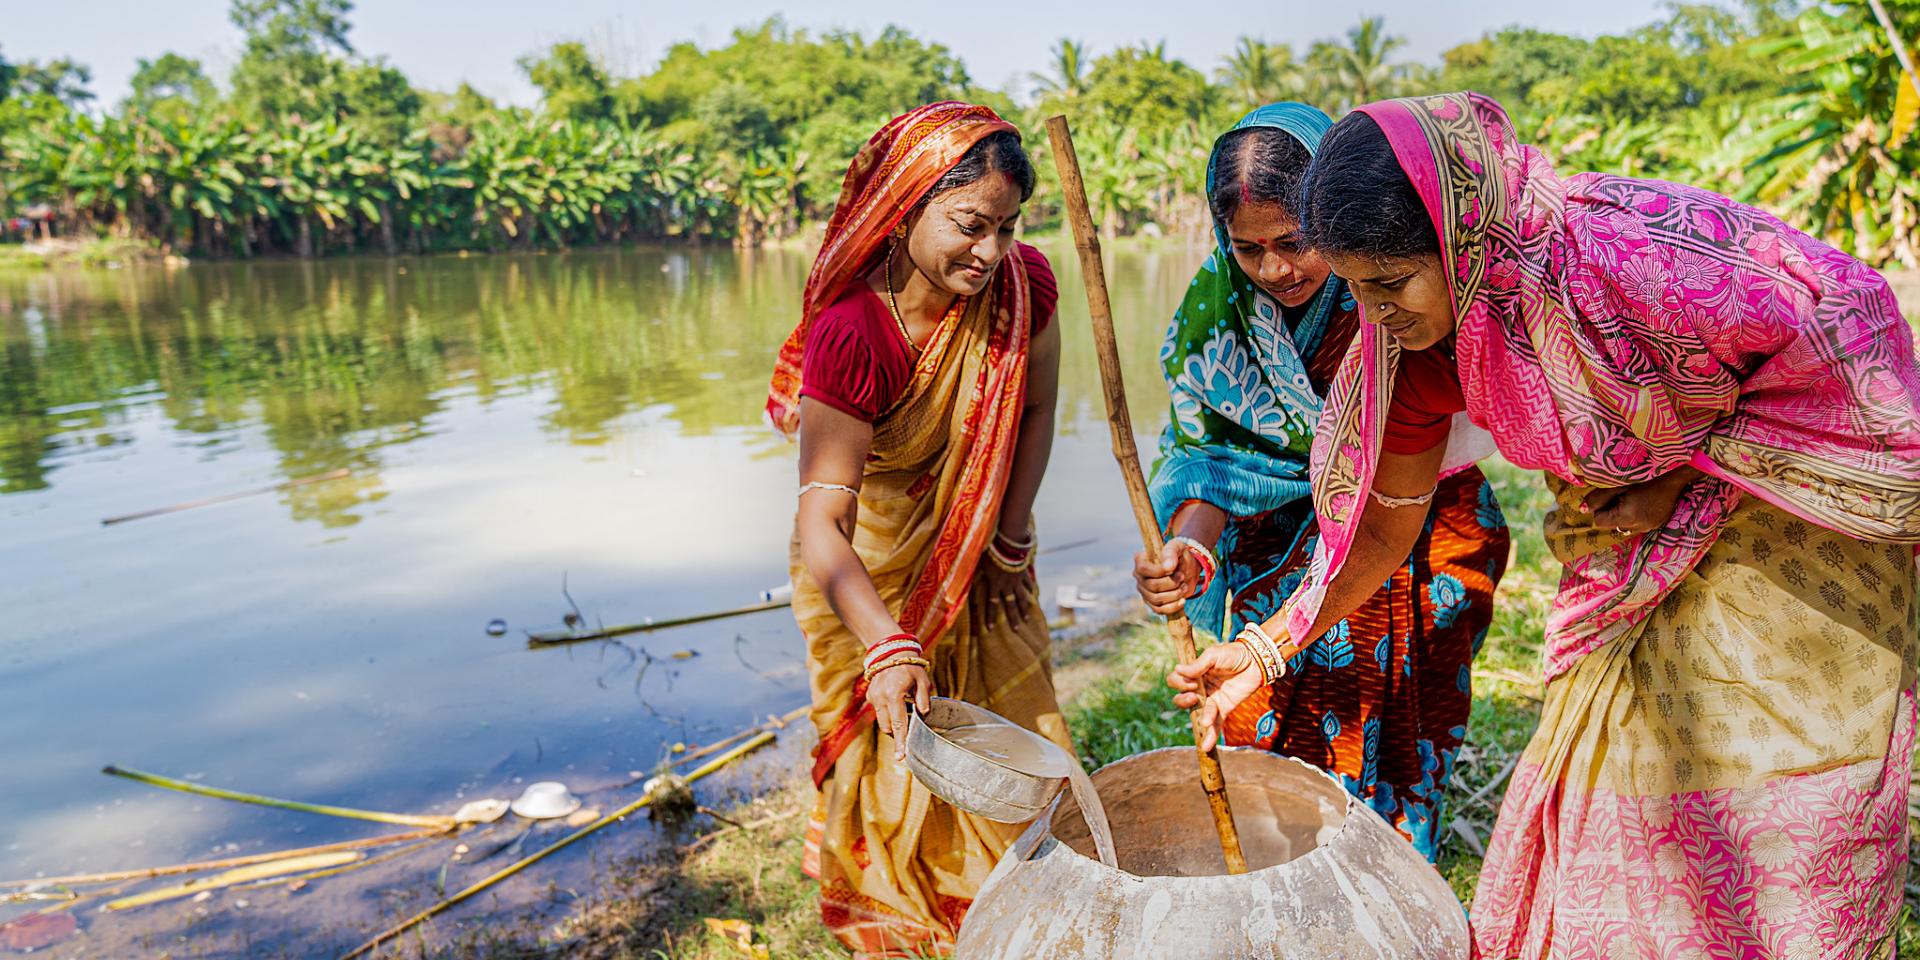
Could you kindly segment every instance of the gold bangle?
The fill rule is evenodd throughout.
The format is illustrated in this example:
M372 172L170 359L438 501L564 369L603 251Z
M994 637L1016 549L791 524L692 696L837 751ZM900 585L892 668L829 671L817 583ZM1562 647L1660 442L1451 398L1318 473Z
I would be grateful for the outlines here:
M1252 652L1261 670L1264 682L1270 684L1285 676L1287 663L1281 655L1278 645L1258 623L1250 622L1242 628L1235 641L1243 644Z
M870 683L876 674L888 668L901 665L918 666L924 669L930 669L931 664L926 658L915 656L894 656L866 668L863 675L865 680Z

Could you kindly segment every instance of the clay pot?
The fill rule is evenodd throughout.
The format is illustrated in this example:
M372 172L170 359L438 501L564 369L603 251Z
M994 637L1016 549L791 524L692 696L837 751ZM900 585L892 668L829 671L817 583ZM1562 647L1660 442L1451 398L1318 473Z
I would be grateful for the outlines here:
M1445 960L1470 956L1466 914L1443 878L1382 818L1356 801L1331 777L1311 765L1264 751L1231 748L1219 752L1250 872L1227 877L1191 747L1176 747L1143 753L1112 763L1091 775L1109 815L1121 870L1106 868L1094 857L1088 828L1071 796L1064 795L1018 839L983 885L959 932L955 956L961 960L1091 960L1098 958L1411 958Z

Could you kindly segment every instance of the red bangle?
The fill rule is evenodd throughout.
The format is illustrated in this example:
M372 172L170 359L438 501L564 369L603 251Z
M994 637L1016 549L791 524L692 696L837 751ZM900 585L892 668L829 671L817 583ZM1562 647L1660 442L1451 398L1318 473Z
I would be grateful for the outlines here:
M897 640L910 640L919 641L917 635L910 632L901 632L887 636L867 649L871 649L885 643Z

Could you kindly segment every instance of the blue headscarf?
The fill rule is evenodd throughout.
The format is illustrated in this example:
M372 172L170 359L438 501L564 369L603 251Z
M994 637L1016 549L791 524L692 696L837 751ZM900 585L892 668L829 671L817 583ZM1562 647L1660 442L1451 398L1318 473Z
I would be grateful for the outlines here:
M1187 601L1189 619L1206 632L1222 631L1226 595L1269 572L1275 557L1234 557L1235 519L1266 513L1308 497L1307 464L1321 405L1306 370L1336 312L1354 307L1342 281L1331 275L1297 321L1289 324L1279 304L1253 284L1233 255L1225 223L1215 222L1216 247L1196 275L1172 321L1159 357L1172 399L1172 416L1162 436L1150 490L1162 529L1183 502L1198 499L1223 508L1230 520L1215 550L1222 570L1205 594ZM1307 105L1288 102L1262 106L1243 117L1228 133L1257 126L1282 130L1314 153L1332 123L1325 113ZM1211 197L1222 143L1217 139L1208 163L1206 187Z

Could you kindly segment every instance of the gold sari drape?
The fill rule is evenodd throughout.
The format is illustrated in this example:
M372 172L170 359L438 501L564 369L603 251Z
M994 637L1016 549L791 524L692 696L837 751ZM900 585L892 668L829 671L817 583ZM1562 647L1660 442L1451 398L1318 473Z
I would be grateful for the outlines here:
M1004 257L984 292L957 302L923 350L901 399L878 418L863 475L853 547L898 625L922 639L936 694L974 702L1067 746L1067 733L1053 694L1044 614L1031 597L1022 628L991 619L972 589L980 558L994 532L1010 476L1024 402L1032 324L1031 287L1020 254ZM813 720L820 734L812 776L821 793L808 834L806 869L821 882L822 919L858 957L945 952L973 895L1017 831L955 810L932 797L895 759L892 740L877 730L862 677L863 642L842 624L800 559L796 534L791 559L795 617L807 641ZM892 231L980 138L1013 128L984 107L943 101L893 119L854 159L807 287L801 321L782 348L770 387L768 413L775 426L790 435L798 426L807 328L823 309L878 264Z
M862 955L881 955L950 945L970 899L1019 829L965 814L935 799L893 756L893 741L867 719L848 736L840 726L850 706L864 701L860 683L864 645L839 620L801 561L796 536L791 560L796 620L807 639L814 722L826 744L846 736L827 773L809 839L809 868L821 881L823 918L842 941ZM988 361L991 317L980 300L949 321L929 345L901 402L878 421L861 488L855 547L884 602L899 617L931 559L941 529L956 510L966 509L959 480L965 467L953 441L974 431L971 397ZM953 623L933 642L928 655L935 692L983 706L1071 748L1053 692L1044 611L1029 597L1024 627L1014 629L1004 620L988 623L980 598L969 592Z

